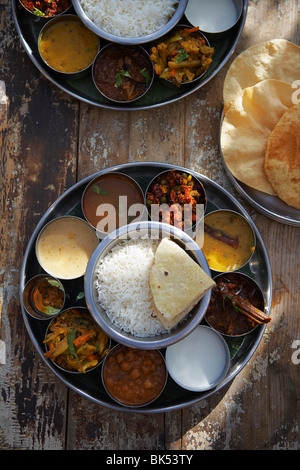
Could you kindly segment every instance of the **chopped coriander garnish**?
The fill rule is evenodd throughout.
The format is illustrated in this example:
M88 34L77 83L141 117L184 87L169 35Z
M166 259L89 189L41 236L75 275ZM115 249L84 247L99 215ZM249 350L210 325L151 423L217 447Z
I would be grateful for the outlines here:
M184 60L188 59L189 55L184 48L182 48L177 51L178 52L178 56L176 57L175 62L178 63L182 62Z
M146 84L147 84L151 81L151 77L146 69L147 68L144 68L140 71L143 76L146 80Z
M45 16L45 13L41 11L35 7L33 7L33 13L38 16Z
M108 191L106 190L101 189L98 185L94 184L92 187L92 190L98 194L99 195L103 195L107 194Z
M123 76L131 78L130 72L122 70L121 71L115 74L116 80L115 85L113 86L118 87L120 86L122 82L122 78Z

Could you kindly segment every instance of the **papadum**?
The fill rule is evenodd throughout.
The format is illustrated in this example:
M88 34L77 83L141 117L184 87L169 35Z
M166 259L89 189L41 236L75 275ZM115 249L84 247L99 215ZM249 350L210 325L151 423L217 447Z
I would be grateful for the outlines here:
M291 84L300 77L300 47L297 45L284 39L274 39L253 45L238 55L231 64L225 77L223 88L223 92L224 110L227 111L231 104L241 94L244 89L254 85L266 79L277 79Z
M175 326L186 316L205 294L215 283L210 276L206 274L199 264L194 261L186 251L175 242L167 238L163 238L156 250L154 262L150 274L150 285L152 292L153 298L157 311L157 316L164 326L168 330Z
M267 141L264 165L265 171L268 179L280 199L281 199L289 205L300 210L300 104L291 107L283 114L281 118L275 126Z
M293 89L290 84L279 80L268 79L262 81L251 87L245 88L240 95L237 96L224 116L221 128L220 144L224 160L227 167L234 177L241 182L253 188L264 192L271 195L277 195L267 177L264 168L264 163L267 141L275 126L284 113L288 109L293 105L292 100L292 95Z

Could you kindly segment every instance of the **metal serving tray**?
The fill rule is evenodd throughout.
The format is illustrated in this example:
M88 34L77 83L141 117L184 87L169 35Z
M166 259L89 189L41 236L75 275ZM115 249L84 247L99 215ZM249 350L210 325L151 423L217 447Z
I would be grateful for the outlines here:
M91 179L100 174L110 171L118 171L129 175L138 181L144 191L152 178L162 171L176 168L183 171L187 171L198 177L205 187L208 199L206 213L218 208L235 210L245 216L252 225L256 235L256 250L249 263L240 270L253 278L260 287L264 295L266 304L265 311L269 315L272 299L272 277L268 255L263 240L252 220L240 204L224 189L210 179L196 172L178 166L150 162L146 163L131 163L115 166L98 172L78 182L58 198L48 209L36 227L31 237L25 253L21 272L20 289L22 312L24 321L32 342L40 355L52 372L70 388L96 403L119 411L147 413L162 412L178 409L194 404L223 388L227 384L244 368L260 343L266 326L259 326L241 339L227 339L231 354L231 363L229 371L224 380L216 387L206 392L190 392L180 387L169 377L164 392L156 401L146 407L138 408L127 408L113 402L106 393L101 382L101 367L85 374L71 374L62 371L50 361L44 357L45 347L43 341L49 320L37 320L29 316L24 308L22 293L26 283L33 276L39 274L42 270L36 258L35 249L35 241L40 231L45 224L54 218L63 215L71 214L83 217L81 210L81 197L84 189ZM68 297L69 306L85 306L85 299L78 300L77 297L79 292L84 290L84 278L80 278L77 282L71 281L67 282L63 281Z
M230 58L236 47L244 27L247 14L248 0L244 0L243 10L240 18L236 25L227 32L221 35L213 34L206 34L211 46L215 48L214 60L209 69L197 83L190 88L181 88L166 86L156 77L150 91L142 98L128 105L122 105L111 102L100 95L93 82L91 75L77 80L68 80L59 78L52 72L45 67L38 52L37 41L40 30L45 23L45 19L38 17L34 17L23 9L19 7L19 0L12 0L12 12L17 31L20 37L22 43L29 57L42 74L53 84L70 95L82 101L99 107L120 110L138 110L159 107L178 100L190 94L199 89L214 77L222 68ZM189 24L184 15L179 22L181 24ZM142 46L150 52L151 43L147 43ZM100 38L101 47L108 43ZM68 13L76 14L75 10L71 8Z

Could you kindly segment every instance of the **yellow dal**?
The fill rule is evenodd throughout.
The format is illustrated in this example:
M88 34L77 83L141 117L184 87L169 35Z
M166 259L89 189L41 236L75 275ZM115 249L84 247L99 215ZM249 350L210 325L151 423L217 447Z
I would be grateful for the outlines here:
M78 72L88 67L93 61L98 51L99 43L98 37L91 31L79 22L75 20L70 21L64 20L52 25L41 35L39 42L39 47L41 55L47 64L57 71L68 73Z
M241 217L235 214L220 211L206 215L204 222L212 228L221 230L228 236L232 238L238 238L238 248L235 248L219 240L204 232L204 243L202 249L210 268L216 271L232 271L241 267L247 262L254 250L254 238L253 233L247 222Z

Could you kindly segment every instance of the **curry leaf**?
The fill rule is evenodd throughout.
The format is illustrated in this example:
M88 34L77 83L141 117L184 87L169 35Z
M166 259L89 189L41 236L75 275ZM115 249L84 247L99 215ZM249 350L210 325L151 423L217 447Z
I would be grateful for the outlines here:
M189 54L186 52L184 48L182 48L178 51L179 53L179 54L176 59L176 63L179 63L189 58Z
M70 350L70 353L76 357L78 361L78 356L77 356L73 342L76 336L77 329L73 329L67 336L67 340L68 346Z
M146 84L147 84L151 81L151 77L146 69L147 68L144 68L140 71L143 76L146 80Z

